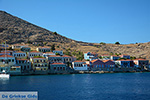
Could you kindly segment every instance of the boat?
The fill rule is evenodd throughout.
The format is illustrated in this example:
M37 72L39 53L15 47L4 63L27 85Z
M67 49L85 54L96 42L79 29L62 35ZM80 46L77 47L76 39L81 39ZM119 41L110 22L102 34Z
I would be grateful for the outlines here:
M10 77L9 73L8 75L4 69L0 75L0 78L9 78Z

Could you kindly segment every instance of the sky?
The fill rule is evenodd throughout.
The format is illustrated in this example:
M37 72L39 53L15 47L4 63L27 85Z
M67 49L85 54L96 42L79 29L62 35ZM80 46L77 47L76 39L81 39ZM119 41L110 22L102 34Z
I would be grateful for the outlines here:
M101 43L99 42L112 43L119 42L122 44L137 43L135 42L140 43L149 42L150 40L150 0L0 0L0 9L20 18L51 31L59 33L59 34L75 40L94 43Z

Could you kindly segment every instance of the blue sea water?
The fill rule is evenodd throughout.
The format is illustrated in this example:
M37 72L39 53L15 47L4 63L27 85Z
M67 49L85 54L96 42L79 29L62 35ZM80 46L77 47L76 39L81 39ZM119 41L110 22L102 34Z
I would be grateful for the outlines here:
M112 74L81 74L61 75L51 75L31 76L15 76L11 77L9 80L0 80L0 91L38 91L39 100L150 100L150 73L116 73Z

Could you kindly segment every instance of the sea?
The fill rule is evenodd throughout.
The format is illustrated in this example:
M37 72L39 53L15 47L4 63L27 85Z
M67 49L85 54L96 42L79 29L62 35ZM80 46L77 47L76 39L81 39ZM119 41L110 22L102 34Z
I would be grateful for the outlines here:
M58 75L46 75L26 76L11 76L9 80L0 79L0 91L8 91L10 92L15 91L20 92L37 91L38 93L38 100L150 100L150 73L106 73L102 74L78 74Z

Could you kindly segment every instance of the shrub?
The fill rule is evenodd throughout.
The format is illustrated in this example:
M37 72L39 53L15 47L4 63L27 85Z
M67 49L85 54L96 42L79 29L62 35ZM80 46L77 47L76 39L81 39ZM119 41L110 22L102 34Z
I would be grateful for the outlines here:
M115 44L121 44L119 42L115 42Z

